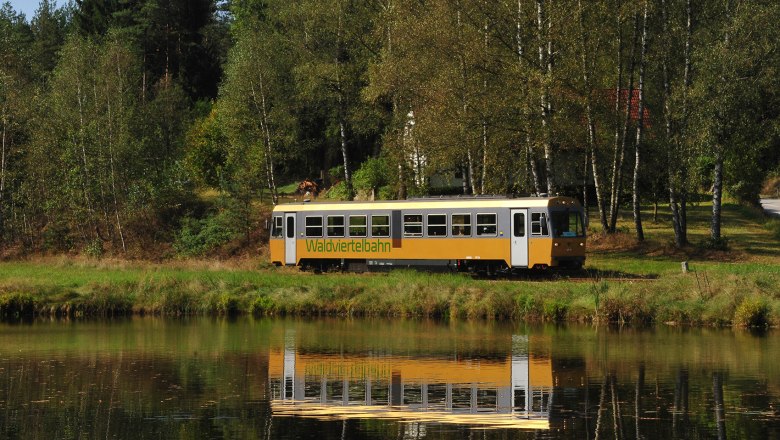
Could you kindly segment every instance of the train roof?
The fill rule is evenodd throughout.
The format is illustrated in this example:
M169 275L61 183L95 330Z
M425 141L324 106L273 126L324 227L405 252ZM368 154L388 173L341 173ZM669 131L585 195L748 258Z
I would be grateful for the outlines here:
M579 202L574 198L561 196L551 197L530 197L518 198L496 197L481 197L466 197L418 198L403 200L361 201L346 202L342 201L312 202L300 202L280 204L274 207L274 212L323 211L352 210L379 210L457 208L526 208L559 206L563 207L572 206L579 206Z

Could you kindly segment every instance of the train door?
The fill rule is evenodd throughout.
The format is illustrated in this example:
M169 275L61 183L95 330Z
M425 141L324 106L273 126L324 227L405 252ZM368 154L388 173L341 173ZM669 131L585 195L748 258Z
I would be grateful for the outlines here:
M296 251L296 213L285 213L285 264L289 264L293 265L297 264Z
M528 267L528 250L527 209L511 209L511 263L512 267Z

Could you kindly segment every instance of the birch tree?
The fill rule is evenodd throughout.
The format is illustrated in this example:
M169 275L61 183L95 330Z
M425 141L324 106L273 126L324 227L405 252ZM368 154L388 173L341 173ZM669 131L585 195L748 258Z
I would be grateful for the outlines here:
M645 107L644 87L645 81L645 58L647 50L647 41L648 37L647 32L648 4L647 0L645 0L643 9L641 45L639 62L638 109L638 118L636 130L635 155L635 159L633 179L633 214L635 225L637 241L644 241L644 235L641 217L641 202L639 181L641 162L640 158L643 147L643 139Z

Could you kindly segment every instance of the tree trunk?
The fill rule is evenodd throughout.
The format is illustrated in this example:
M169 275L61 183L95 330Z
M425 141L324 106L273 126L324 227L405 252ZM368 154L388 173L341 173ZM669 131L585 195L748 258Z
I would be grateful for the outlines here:
M353 200L354 196L352 185L349 163L349 159L348 146L346 132L346 117L343 86L341 82L341 57L343 49L342 32L342 17L343 11L341 7L341 3L339 3L338 21L337 30L337 49L335 58L336 70L336 83L338 99L338 112L340 140L341 151L343 160L344 174L347 196L347 200Z
M590 157L596 195L596 202L598 209L600 223L603 231L607 231L608 227L605 207L598 166L596 129L592 106L592 89L590 72L587 54L587 36L584 26L584 20L582 6L580 0L578 0L579 17L580 35L582 46L581 54L583 71L582 72L587 95L586 104L587 132L587 140L588 144L587 149L590 153ZM586 159L588 154L586 150Z
M715 158L715 163L713 175L712 217L711 224L711 240L716 246L721 240L721 212L723 176L723 148L720 144L716 145Z
M123 231L119 213L117 194L113 145L113 123L112 108L110 96L110 86L107 84L107 93L108 127L108 138L110 173L111 188L113 203L114 215L118 230L123 253L126 253L126 245ZM117 70L118 76L117 80L118 88L121 97L122 90L121 73L120 63L117 63ZM120 102L120 109L122 107Z
M590 214L589 209L588 188L588 184L590 153L589 148L586 148L585 155L584 169L583 178L582 193L583 201L584 223L586 229L589 225L589 216Z
M89 217L88 221L93 226L93 230L97 229L93 216L94 211L89 193L89 183L90 179L87 158L85 142L86 142L84 130L85 128L82 91L80 81L77 85L79 116L79 134L78 145L80 146L82 158L83 170L81 181L85 201L88 211ZM86 240L86 235L84 237Z
M533 152L533 148L529 132L530 128L528 121L527 112L524 110L521 115L522 120L521 124L525 127L526 131L525 142L526 164L529 170L535 195L542 193L537 164ZM523 58L524 52L524 48L522 38L522 11L523 5L522 0L518 0L518 5L516 23L516 39L518 62L521 69L525 66L525 62Z
M463 140L467 140L466 131L467 133L466 118L468 111L469 103L467 102L465 90L467 86L467 70L465 58L462 52L458 54L459 59L461 79L464 90L462 94L462 107L463 111L460 122L460 127ZM467 143L467 151L468 185L470 194L476 194L476 189L474 178L475 172L474 161L472 155L472 146ZM462 39L461 7L460 2L457 2L456 20L457 28L457 37L460 42Z
M691 47L693 28L693 14L691 0L686 0L686 40L684 54L685 59L684 76L684 98L683 107L684 129L688 130L688 94L691 87L692 79L691 75L692 65ZM679 199L680 203L680 216L679 220L681 239L681 244L687 244L687 189L685 185L687 180L688 170L687 163L683 162L682 166L680 184L680 195Z
M640 154L642 147L642 139L644 123L644 86L645 58L647 46L647 19L648 9L647 0L645 0L643 15L641 48L639 66L638 117L636 133L635 160L633 183L633 211L637 241L644 241L644 235L641 218L639 178L640 172Z
M668 68L668 48L667 48L662 59L663 89L664 113L665 130L667 154L667 171L669 199L672 218L675 246L680 248L686 245L682 228L681 210L679 205L677 171L679 164L673 143L673 132L671 116L670 99L670 82ZM667 35L668 30L665 0L662 0L662 34Z
M264 86L264 82L262 74L259 74L262 116L262 126L264 138L265 150L266 174L267 182L272 198L272 202L274 205L278 204L278 194L275 182L275 175L273 153L273 147L270 134L265 91Z
M715 151L715 163L713 175L713 192L711 230L711 238L713 245L719 246L722 239L721 232L721 216L722 200L723 178L723 172L725 141L725 136L723 132L724 116L717 114L715 115L717 128ZM725 47L728 47L729 41L729 35L726 31L724 38ZM726 18L730 19L729 3L727 0L726 5ZM726 82L725 78L721 76L721 81Z
M469 193L473 195L476 194L474 178L474 166L472 156L471 147L467 151L468 176Z
M550 35L551 20L547 16L547 28L546 33L543 25L545 20L544 5L545 0L537 0L537 24L539 36L539 64L544 73L544 78L541 85L540 101L541 107L541 126L542 130L545 165L546 190L548 195L552 195L556 190L554 180L554 174L551 132L551 122L550 120L552 108L549 93L549 84L552 74L552 43Z
M488 161L488 142L487 119L483 116L482 123L482 165L480 187L480 193L484 195L487 191ZM489 39L489 25L486 19L484 26L484 43L483 45L485 58L488 59ZM486 74L483 74L483 93L486 97L488 83ZM487 115L489 112L486 107L483 114Z
M258 73L259 80L260 98L258 99L254 82L250 80L250 88L252 96L252 101L255 109L260 115L260 129L262 133L262 138L264 149L264 154L266 182L272 197L272 202L275 206L278 202L278 194L275 183L275 177L273 157L273 147L271 141L269 123L267 113L267 106L262 73Z
M619 150L616 154L619 157L613 171L612 205L610 211L610 232L615 232L620 202L620 195L622 192L623 168L629 126L631 118L631 110L633 102L633 77L635 65L635 52L639 31L639 16L635 13L634 22L635 20L629 64L629 77L628 90L623 123L622 134Z
M617 16L618 38L617 44L618 48L617 55L617 77L615 89L615 105L614 109L615 121L614 146L614 150L612 166L609 214L610 221L608 227L604 230L609 233L615 232L611 219L617 216L615 212L616 198L619 196L616 192L617 184L620 143L620 128L619 119L621 98L621 94L623 75L623 68L622 59L624 46L623 39L623 32L622 20L620 14L621 1L617 0L616 5Z
M526 142L526 149L527 161L530 169L530 173L532 177L535 194L537 196L542 193L541 184L539 176L537 163L533 153L531 142L527 135Z
M4 200L6 173L7 164L6 166L6 147L7 125L7 118L5 112L5 108L3 108L2 121L2 126L0 158L0 243L4 235L4 217L5 213Z
M487 191L487 186L485 183L487 180L487 123L484 121L482 121L482 176L479 182L479 193L484 195Z

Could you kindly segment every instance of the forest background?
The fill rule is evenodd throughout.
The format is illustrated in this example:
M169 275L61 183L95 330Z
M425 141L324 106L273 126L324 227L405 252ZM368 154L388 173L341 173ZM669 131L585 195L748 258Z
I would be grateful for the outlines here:
M617 233L621 211L632 214L635 240L644 240L641 205L661 205L678 248L688 246L688 208L707 199L712 205L709 239L698 246L727 247L720 230L723 192L738 202L755 205L764 183L780 182L780 4L771 0L365 0L106 0L80 0L60 7L43 0L30 20L5 2L0 9L0 253L6 257L43 253L80 253L154 259L175 256L256 254L263 241L267 210L303 178L323 178L328 198L398 198L436 194L560 194L578 197L588 208L592 232ZM430 182L457 180L458 186L437 187Z

